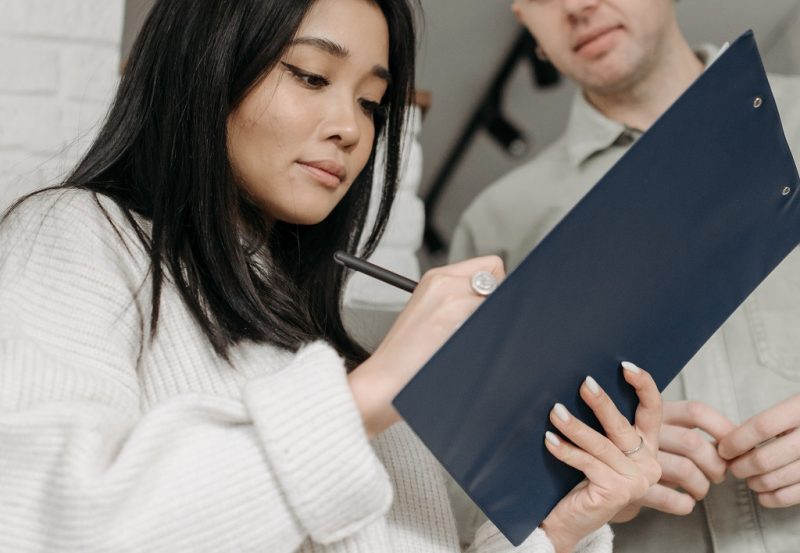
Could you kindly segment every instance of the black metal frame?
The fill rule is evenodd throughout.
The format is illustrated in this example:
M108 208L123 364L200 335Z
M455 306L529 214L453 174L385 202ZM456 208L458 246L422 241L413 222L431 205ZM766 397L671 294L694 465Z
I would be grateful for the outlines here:
M437 252L443 250L446 245L440 233L434 228L433 217L437 203L445 189L450 178L468 149L476 133L481 129L486 129L511 155L520 156L528 150L528 139L503 115L501 105L504 90L518 63L525 58L531 62L535 84L539 87L551 86L559 81L559 74L552 65L536 56L536 42L526 29L521 29L519 34L503 62L461 133L459 139L446 158L435 178L424 199L425 207L425 220L424 245L429 252Z

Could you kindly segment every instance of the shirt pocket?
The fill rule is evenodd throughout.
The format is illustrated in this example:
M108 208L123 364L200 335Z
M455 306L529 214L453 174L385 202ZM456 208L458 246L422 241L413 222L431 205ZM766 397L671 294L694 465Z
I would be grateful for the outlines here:
M760 364L790 380L800 381L800 253L796 249L756 290L744 305L746 315Z

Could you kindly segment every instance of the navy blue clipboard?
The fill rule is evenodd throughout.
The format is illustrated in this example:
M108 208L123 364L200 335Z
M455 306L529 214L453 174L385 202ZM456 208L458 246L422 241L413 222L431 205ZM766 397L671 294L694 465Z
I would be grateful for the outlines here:
M591 373L631 420L638 399L622 378L620 361L632 360L649 370L662 390L766 276L800 243L800 205L798 176L752 32L747 32L730 46L572 210L394 399L394 406L451 475L514 546L523 542L564 495L584 477L553 458L543 445L550 409L558 401L598 429L597 421L578 396L579 385Z

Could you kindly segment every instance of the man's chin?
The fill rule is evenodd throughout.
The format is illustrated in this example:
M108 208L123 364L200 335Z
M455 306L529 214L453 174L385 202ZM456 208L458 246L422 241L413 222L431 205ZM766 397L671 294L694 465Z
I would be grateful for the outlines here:
M599 64L592 67L584 74L575 79L581 88L595 94L605 95L614 94L626 91L635 79L635 71L630 67L614 63L609 63L605 64Z

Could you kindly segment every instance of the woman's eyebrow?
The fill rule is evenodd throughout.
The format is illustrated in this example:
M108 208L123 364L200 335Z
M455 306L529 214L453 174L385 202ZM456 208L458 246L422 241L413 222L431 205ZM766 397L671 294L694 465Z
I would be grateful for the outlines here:
M297 37L291 41L291 46L300 45L308 45L324 51L325 52L335 57L344 59L350 56L350 52L346 47L326 38L316 37Z
M319 37L297 37L291 42L290 46L303 45L307 45L321 50L337 58L344 59L350 56L350 51L344 46L328 39ZM392 79L389 70L385 67L381 65L375 65L372 69L372 74L390 84Z

